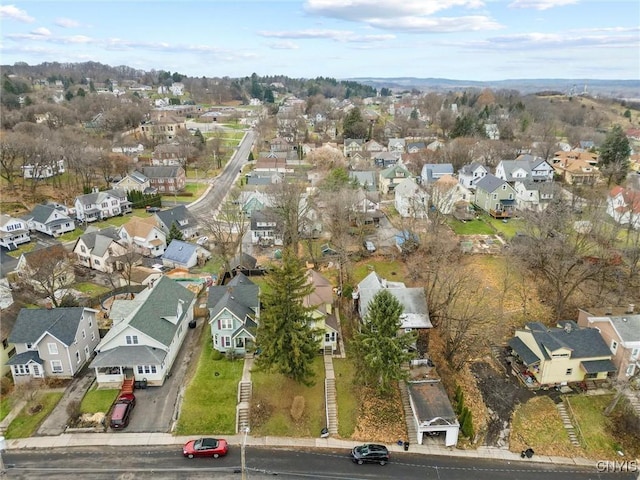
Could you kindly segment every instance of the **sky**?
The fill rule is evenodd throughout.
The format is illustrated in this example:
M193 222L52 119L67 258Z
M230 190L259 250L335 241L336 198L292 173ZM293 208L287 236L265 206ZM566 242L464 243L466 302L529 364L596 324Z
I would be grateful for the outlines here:
M162 70L194 77L242 77L252 75L284 75L295 78L332 77L338 79L365 77L412 77L486 81L547 78L622 80L640 80L640 0L285 0L281 1L209 0L128 0L20 1L2 0L0 7L0 65L10 65L22 61L34 66L43 62L80 62L93 61L113 66L123 65L144 70Z

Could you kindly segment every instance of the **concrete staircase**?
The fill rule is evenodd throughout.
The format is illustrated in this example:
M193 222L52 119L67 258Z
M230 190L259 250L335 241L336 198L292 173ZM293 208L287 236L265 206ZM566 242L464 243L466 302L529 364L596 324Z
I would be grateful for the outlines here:
M410 403L408 389L405 381L399 381L399 386L404 413L407 429L407 434L408 438L404 441L408 441L411 443L417 442L417 430L413 414Z
M628 399L630 404L636 413L636 415L640 417L640 392L636 391L631 391L627 389L625 389L624 394L627 398Z
M236 432L241 433L244 428L250 428L250 403L252 391L252 385L251 381L243 381L245 380L239 382L238 389L238 402L236 412Z
M570 441L575 447L580 447L581 445L578 435L572 422L571 417L563 400L562 402L556 404L556 407L560 415L563 424L567 432Z
M325 349L324 359L325 373L325 398L326 416L327 420L326 423L329 435L338 435L338 425L337 404L336 397L335 376L333 368L332 356L332 352Z

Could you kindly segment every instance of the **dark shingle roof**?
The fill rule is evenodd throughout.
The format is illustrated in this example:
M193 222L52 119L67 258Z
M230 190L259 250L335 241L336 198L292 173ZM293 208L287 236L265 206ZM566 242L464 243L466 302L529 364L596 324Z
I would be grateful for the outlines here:
M505 181L499 178L492 174L488 174L485 176L476 183L476 190L483 190L490 193L494 191L502 185Z
M526 325L532 332L534 338L541 350L546 355L546 350L552 352L561 348L566 348L572 350L571 358L589 358L603 356L610 356L611 352L597 329L593 328L581 328L573 321L560 322L561 328L549 328L538 322L530 322Z
M84 307L63 307L51 309L21 309L13 329L8 339L10 343L35 343L46 331L66 345L71 345L75 340L75 336L84 311Z
M17 354L10 358L6 363L7 366L14 365L25 365L32 362L42 365L44 362L40 357L37 351L33 350Z

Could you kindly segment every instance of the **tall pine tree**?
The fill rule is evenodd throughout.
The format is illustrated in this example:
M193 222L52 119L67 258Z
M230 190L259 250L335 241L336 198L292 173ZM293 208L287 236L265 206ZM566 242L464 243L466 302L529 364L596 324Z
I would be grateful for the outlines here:
M167 238L167 246L173 239L179 240L183 240L184 238L183 234L180 230L178 226L174 221L171 225L168 237Z
M313 384L314 373L312 363L320 347L317 331L311 328L311 308L303 306L303 299L312 293L313 287L307 283L303 265L293 252L287 249L283 254L282 265L272 269L267 278L267 287L261 297L262 308L257 333L256 342L261 351L256 360L256 366L260 369L278 372L300 383L307 385Z
M409 352L409 348L416 340L415 332L406 333L400 331L400 316L403 311L403 306L388 290L382 289L373 297L368 306L367 313L360 331L355 336L353 344L356 356L356 360L361 369L365 383L369 385L377 385L380 394L390 392L392 384L406 376L401 367L414 356Z

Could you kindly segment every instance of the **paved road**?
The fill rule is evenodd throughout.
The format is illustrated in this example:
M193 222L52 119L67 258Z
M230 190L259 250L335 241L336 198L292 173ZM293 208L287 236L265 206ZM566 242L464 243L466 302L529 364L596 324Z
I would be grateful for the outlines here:
M256 135L253 130L248 130L246 134L222 172L215 178L211 180L213 187L206 195L197 202L189 207L192 214L205 216L213 216L216 210L233 186L239 174L241 169L247 161L252 146Z
M390 479L503 480L540 480L635 479L637 474L629 473L606 474L597 472L595 468L584 468L535 463L535 461L517 462L469 458L437 457L407 453L393 453L391 463L383 467L379 465L357 465L351 462L347 450L333 449L311 450L246 447L246 466L249 479L260 480L276 476L289 479L361 479L384 480ZM130 480L141 479L190 479L215 478L223 480L240 478L240 448L232 447L228 456L218 459L187 459L182 456L180 447L94 447L90 448L10 451L4 455L8 478L25 480L83 478L97 480L118 478Z

